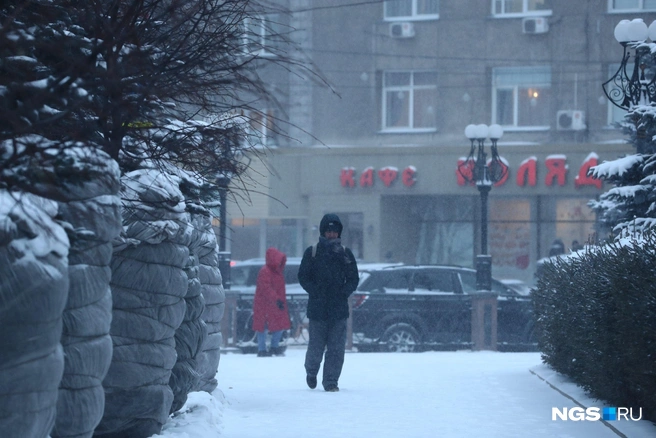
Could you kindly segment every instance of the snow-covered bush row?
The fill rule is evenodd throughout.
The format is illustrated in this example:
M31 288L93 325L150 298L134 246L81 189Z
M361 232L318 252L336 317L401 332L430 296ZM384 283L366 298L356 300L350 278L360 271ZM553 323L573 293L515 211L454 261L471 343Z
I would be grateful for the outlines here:
M187 199L180 191L177 177L154 170L133 171L124 176L119 199L118 165L100 152L75 157L97 167L102 178L56 188L56 201L21 192L0 191L0 377L0 427L3 436L22 438L114 436L147 437L159 432L171 413L181 408L190 392L215 389L221 342L220 324L224 306L224 294L218 263L218 245L211 223L211 214L191 193Z
M607 401L616 406L642 407L646 419L656 420L656 400L652 397L656 390L654 375L654 360L656 353L656 234L650 233L639 239L626 239L580 251L571 256L552 258L542 264L533 296L536 315L536 325L539 347L543 354L543 360L557 371L568 376L593 396Z
M217 386L216 376L220 358L220 347L222 343L221 323L225 308L225 294L223 289L221 273L218 268L219 262L219 256L216 236L212 229L210 220L197 216L197 229L202 230L202 238L198 248L198 253L200 265L199 276L201 283L201 291L205 300L205 308L202 315L203 321L207 324L208 336L202 348L202 353L199 359L200 385L198 389L211 393Z
M147 437L160 432L170 413L180 408L184 403L189 392L200 389L201 381L200 357L207 338L207 324L200 319L205 309L205 298L201 295L203 276L197 274L204 254L201 249L207 240L206 229L196 224L210 224L209 214L199 214L200 206L186 202L177 176L152 169L144 169L127 173L122 179L121 199L123 204L123 232L115 244L111 262L112 274L113 319L110 331L114 348L111 365L103 383L106 393L104 417L94 433L98 436L114 436ZM223 295L219 274L218 295ZM213 378L218 366L217 361L212 374ZM218 262L213 267L218 273ZM216 248L216 237L212 241Z
M69 241L63 227L54 220L57 210L57 203L35 196L0 189L0 434L9 437L46 437L55 425L58 391L64 369L64 355L60 340L62 329L62 315L68 295L69 279L67 274Z
M97 149L76 147L61 151L78 169L91 169L96 176L92 179L81 178L75 181L60 180L58 185L50 188L51 193L58 190L59 210L58 218L64 225L70 241L68 260L69 287L67 300L63 315L63 326L61 342L64 350L65 366L58 397L56 423L51 437L90 437L103 414L105 399L102 381L107 372L112 355L112 343L109 333L112 316L112 299L109 284L111 273L109 265L112 254L112 242L121 231L121 214L118 194L120 182L118 164L105 153Z

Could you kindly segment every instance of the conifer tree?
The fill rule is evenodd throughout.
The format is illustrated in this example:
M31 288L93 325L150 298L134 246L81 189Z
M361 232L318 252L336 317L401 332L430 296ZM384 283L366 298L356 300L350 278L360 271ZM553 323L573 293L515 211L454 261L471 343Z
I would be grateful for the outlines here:
M656 105L637 105L630 110L622 124L624 132L628 135L629 141L636 149L637 153L598 165L591 169L592 175L614 185L615 186L600 196L598 200L589 201L589 205L598 215L598 232L601 237L611 234L617 237L638 234L656 226Z

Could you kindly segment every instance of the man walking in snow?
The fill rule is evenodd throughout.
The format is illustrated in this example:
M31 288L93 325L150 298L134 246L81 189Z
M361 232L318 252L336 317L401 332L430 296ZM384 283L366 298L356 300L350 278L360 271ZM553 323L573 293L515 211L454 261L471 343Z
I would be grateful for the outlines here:
M349 315L348 299L358 286L359 279L357 265L352 251L341 244L341 234L343 226L338 216L334 214L325 214L320 223L320 235L318 243L307 248L304 253L299 269L298 278L300 284L309 296L307 310L309 321L309 341L305 359L306 382L312 390L317 386L317 375L325 352L322 383L325 390L331 392L339 391L338 384L344 360L347 326L346 321Z

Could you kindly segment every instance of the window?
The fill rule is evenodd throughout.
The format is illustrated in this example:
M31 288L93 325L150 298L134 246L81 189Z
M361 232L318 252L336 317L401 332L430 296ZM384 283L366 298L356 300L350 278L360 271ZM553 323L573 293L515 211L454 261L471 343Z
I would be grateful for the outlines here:
M609 0L609 11L612 12L640 11L645 10L656 10L656 0Z
M410 20L433 19L439 18L439 0L387 0L384 4L385 20Z
M550 67L546 67L511 67L495 68L493 72L493 120L505 128L532 129L549 129L551 73Z
M384 72L383 77L383 131L421 131L425 132L434 131L436 126L435 109L437 89L435 72Z
M535 249L531 233L531 203L529 199L523 198L495 198L490 199L489 218L489 247L493 262L493 268L498 272L503 272L507 275L516 275L521 278L521 274L530 268Z
M248 123L247 136L246 138L250 145L259 145L274 146L276 143L276 126L275 128L276 117L275 110L268 109L260 111L252 110L240 110L238 114L245 117Z
M575 240L581 243L588 242L595 233L595 214L588 205L589 199L581 198L561 198L556 201L556 218L555 237L563 241L568 253Z
M493 0L493 15L498 16L515 16L538 15L551 15L551 0Z
M247 17L244 21L244 52L253 55L272 55L272 49L278 46L282 39L281 25L279 21L279 17L275 14L271 14L264 16L257 15L252 17Z

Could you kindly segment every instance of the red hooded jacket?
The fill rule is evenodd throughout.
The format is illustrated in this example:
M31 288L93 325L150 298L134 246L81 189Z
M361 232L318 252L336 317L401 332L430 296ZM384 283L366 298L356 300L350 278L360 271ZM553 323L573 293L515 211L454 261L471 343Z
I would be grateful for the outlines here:
M286 263L286 255L275 248L268 248L266 252L266 262L258 274L253 307L253 320L252 329L259 332L263 332L266 324L269 332L284 330L290 328L290 322L286 300L286 292L284 276L284 270ZM283 304L281 309L277 303L279 300Z

